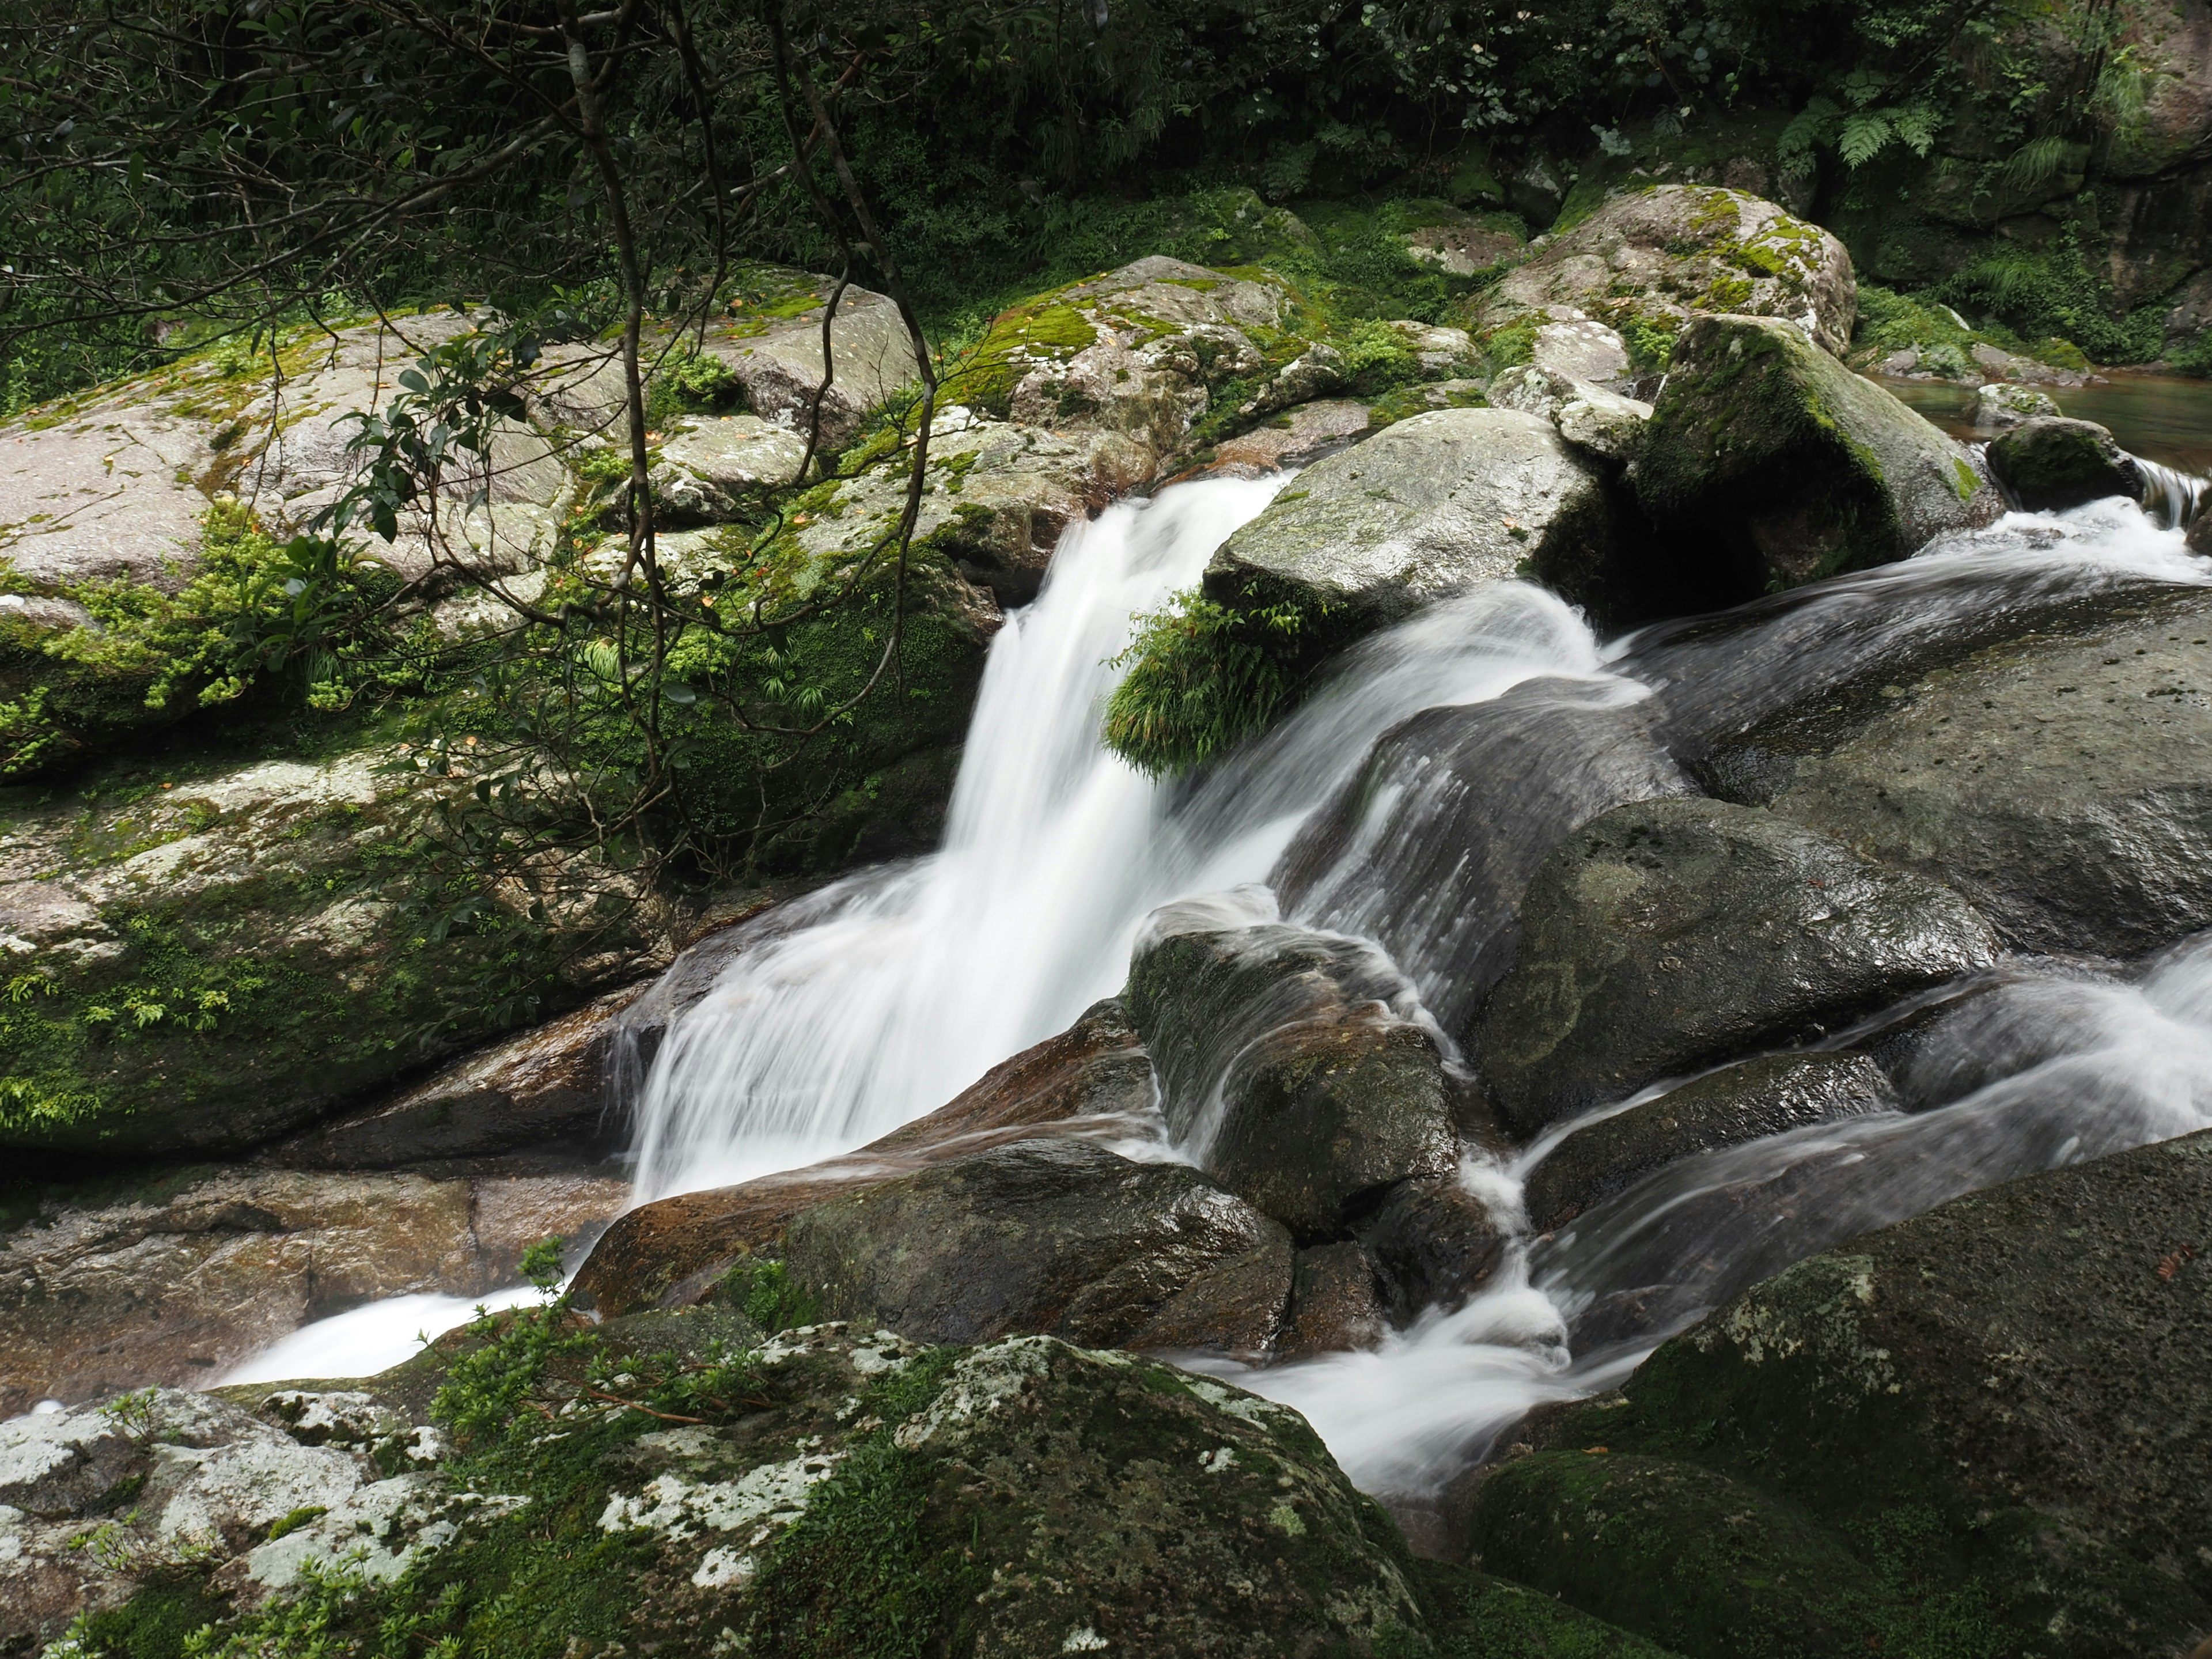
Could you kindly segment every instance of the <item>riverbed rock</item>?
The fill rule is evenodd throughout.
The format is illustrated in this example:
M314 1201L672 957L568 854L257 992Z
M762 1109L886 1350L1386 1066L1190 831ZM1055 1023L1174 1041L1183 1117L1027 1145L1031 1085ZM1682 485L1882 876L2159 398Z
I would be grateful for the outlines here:
M2018 427L2032 418L2059 416L2059 405L2045 392L2029 386L1996 381L1984 384L1977 392L1975 400L1975 426L1982 428L2002 430Z
M0 1028L9 1090L0 1099L0 1144L120 1154L242 1149L289 1131L370 1090L513 1028L517 1013L485 992L495 975L552 1013L665 963L672 914L612 872L580 860L546 864L539 892L496 891L472 927L441 923L453 902L429 831L441 799L471 787L467 745L430 769L430 757L380 744L314 761L273 758L242 767L219 754L148 757L110 773L93 799L21 791L0 806L0 945L19 989ZM527 908L537 896L544 919L508 935L497 922ZM612 927L593 907L602 898L624 906Z
M1809 1259L1750 1291L1657 1351L1615 1400L1567 1412L1539 1452L1492 1470L1475 1505L1481 1562L1691 1654L1769 1653L1786 1632L1809 1655L1857 1653L1940 1620L1977 1632L1981 1650L2065 1658L2191 1651L2212 1629L2212 1480L2203 1376L2212 1356L2212 1134L2200 1133L2000 1185Z
M790 1279L829 1316L881 1323L921 1341L983 1341L1012 1333L1045 1333L1096 1346L1209 1347L1249 1354L1264 1351L1276 1335L1290 1292L1293 1250L1281 1226L1180 1164L1136 1164L1095 1143L1065 1139L1020 1141L957 1158L811 1206L792 1219L783 1240ZM1209 1327L1189 1316L1194 1303L1228 1323Z
M1377 1265L1367 1246L1354 1240L1311 1247L1297 1253L1289 1309L1273 1352L1276 1358L1285 1360L1371 1347L1388 1329Z
M2061 418L2053 415L2031 418L1992 441L1988 450L1989 466L2029 511L2054 511L2075 507L2104 496L2140 497L2142 484L2138 471L2106 428L2088 422Z
M1456 1174L1406 1181L1395 1188L1360 1230L1360 1237L1375 1261L1385 1307L1401 1325L1431 1308L1455 1309L1481 1287L1498 1265L1504 1251L1504 1231L1495 1213Z
M1808 1126L1896 1108L1899 1098L1881 1069L1863 1054L1814 1053L1770 1056L1732 1065L1572 1133L1551 1152L1528 1177L1523 1194L1530 1226L1540 1233L1555 1231L1667 1164L1697 1154Z
M843 1158L727 1188L679 1194L632 1208L615 1223L574 1277L579 1303L608 1316L696 1303L736 1264L757 1252L777 1249L793 1218L812 1205L949 1158L1051 1133L1105 1141L1158 1140L1164 1127L1154 1105L1151 1063L1120 1002L1109 999L1093 1006L1071 1028L998 1065L951 1103ZM702 968L718 961L716 939L695 946L640 1002L665 994L689 961Z
M2203 688L2212 684L2212 606L2201 592L2185 588L2132 605L2098 629L2054 639L2027 635L1893 685L1872 717L1822 752L1795 763L1789 786L1775 795L1775 811L1888 862L1931 873L1967 896L2014 943L2029 949L2135 956L2212 923L2212 799L2205 782L2212 733Z
M1813 1037L1917 991L1994 962L1998 943L1989 925L1952 890L1911 872L1887 868L1778 815L1716 801L1674 799L1623 805L1593 820L1547 857L1529 884L1519 957L1471 1027L1468 1045L1501 1118L1519 1134L1748 1049Z
M743 517L750 500L764 488L795 483L805 453L805 437L753 414L689 418L659 446L658 463L650 474L658 508L665 512L669 524L728 522Z
M1556 369L1532 363L1506 369L1492 380L1487 397L1492 406L1520 410L1550 419L1570 444L1611 461L1625 462L1633 455L1653 406Z
M1124 1001L1152 1057L1169 1131L1207 1173L1310 1243L1339 1236L1350 1206L1397 1181L1448 1171L1456 1159L1451 1092L1434 1037L1410 1016L1417 1006L1410 984L1370 945L1273 922L1227 927L1204 902L1168 906L1149 918L1134 953Z
M2212 512L2202 512L2188 526L2185 537L2185 544L2191 552L2203 556L2212 556Z
M1840 354L1848 344L1857 307L1850 257L1835 237L1769 202L1738 190L1669 184L1615 197L1506 274L1479 302L1473 325L1479 335L1543 319L1564 308L1578 308L1617 328L1636 327L1662 337L1674 335L1698 313L1727 313L1788 319L1829 352Z
M1639 505L1676 543L1673 576L1700 601L1732 600L1905 557L1940 533L1990 524L2005 511L2002 498L1964 449L1886 391L1850 371L1791 324L1757 317L1716 316L1692 319L1677 343L1669 374L1627 477Z
M628 1182L605 1170L534 1159L507 1172L491 1163L463 1175L353 1174L198 1166L52 1187L0 1237L0 1415L13 1415L48 1397L78 1402L146 1385L206 1387L249 1356L308 1322L375 1299L425 1291L471 1297L519 1282L521 1252L556 1234L580 1245L620 1212L628 1199Z
M1419 414L1310 468L1264 512L1226 539L1206 569L1205 588L1218 602L1237 606L1290 603L1299 609L1314 644L1334 645L1384 625L1438 598L1471 585L1529 572L1571 595L1583 573L1600 562L1613 531L1602 480L1546 420L1516 410L1465 409Z
M1458 1030L1510 965L1519 945L1519 908L1532 873L1559 842L1598 814L1630 801L1694 793L1694 787L1651 736L1662 707L1649 700L1624 704L1617 689L1546 677L1521 683L1493 700L1423 711L1378 738L1362 769L1299 832L1269 877L1282 905L1316 925L1378 941L1422 988L1424 1006L1448 1029Z

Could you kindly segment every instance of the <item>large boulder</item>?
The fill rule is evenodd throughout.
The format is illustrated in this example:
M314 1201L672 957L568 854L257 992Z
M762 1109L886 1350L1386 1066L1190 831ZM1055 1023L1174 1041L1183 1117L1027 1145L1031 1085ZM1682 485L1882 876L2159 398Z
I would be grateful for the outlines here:
M0 1428L0 1640L33 1652L84 1616L76 1638L89 1651L143 1653L142 1631L198 1629L240 1651L278 1650L283 1632L312 1623L317 1643L370 1644L401 1630L487 1651L841 1652L972 1650L984 1653L1201 1652L1247 1659L1426 1640L1428 1614L1401 1539L1294 1411L1163 1365L1036 1338L927 1353L889 1334L825 1325L764 1339L740 1320L702 1310L580 1330L523 1319L503 1338L476 1331L368 1384L233 1391L221 1399L173 1392ZM1510 1628L1504 1590L1450 1575L1455 1615ZM555 1351L492 1391L483 1371L543 1330ZM1539 1629L1571 1628L1571 1615L1536 1615Z
M1586 312L1618 330L1641 333L1650 368L1664 368L1664 342L1699 313L1727 313L1787 319L1833 354L1844 351L1856 317L1856 285L1849 255L1836 237L1758 197L1724 187L1667 185L1614 197L1582 222L1553 239L1482 295L1473 324L1480 335L1542 322L1569 309Z
M0 1018L0 1144L120 1154L241 1149L295 1128L355 1097L512 1029L519 1008L485 990L494 981L512 985L521 1006L558 1012L663 963L676 915L601 866L546 866L540 918L527 919L528 892L495 891L471 925L453 925L453 871L430 834L441 800L471 786L467 745L441 759L379 744L318 761L272 759L240 768L217 757L141 761L106 775L94 799L16 793L0 811L0 944L15 990ZM602 901L623 918L610 928Z
M2212 1421L2203 1380L2212 1355L2212 1134L2199 1133L1988 1189L1797 1264L1661 1347L1615 1398L1570 1411L1534 1437L1544 1449L1492 1469L1476 1501L1475 1529L1481 1562L1692 1655L1769 1654L1784 1639L1812 1656L1900 1650L1915 1632L1949 1632L1946 1650L2081 1659L2191 1653L2212 1629Z
M1738 315L1695 319L1680 337L1669 374L1627 477L1639 505L1676 543L1668 578L1697 599L1735 599L1904 558L1942 532L1988 525L2004 512L2003 501L1964 449L1881 387L1850 371L1791 323Z
M1475 583L1531 574L1573 596L1610 546L1612 516L1601 476L1541 417L1508 410L1443 410L1416 416L1308 469L1261 514L1225 540L1206 570L1205 589L1216 601L1240 608L1291 604L1303 617L1302 640L1334 645L1397 619L1429 602Z
M473 1297L519 1282L521 1253L550 1235L580 1244L624 1207L629 1183L609 1172L534 1160L522 1165L477 1164L465 1173L337 1173L200 1166L72 1184L52 1182L0 1237L0 1417L21 1413L45 1398L76 1402L149 1385L202 1387L304 1324L371 1301L420 1292Z
M1155 1109L1151 1063L1120 1002L1106 999L1085 1012L1070 1029L1004 1061L949 1103L840 1158L726 1188L683 1194L632 1208L613 1224L575 1275L573 1289L579 1304L606 1316L696 1304L732 1268L758 1252L776 1250L793 1218L814 1204L954 1158L1014 1141L1058 1134L1107 1140L1158 1139L1163 1126ZM619 1074L641 1080L665 1020L704 989L743 928L731 928L690 948L655 986L625 1010L614 1037Z
M1419 1007L1411 986L1371 945L1271 922L1224 927L1211 908L1196 902L1156 911L1139 938L1124 1000L1152 1056L1170 1132L1209 1174L1310 1242L1338 1236L1350 1206L1401 1180L1448 1172L1456 1162L1453 1090L1431 1033L1412 1016Z
M1990 468L2027 510L2063 510L2106 496L2141 497L2143 482L2132 458L2121 450L2109 430L2091 422L2059 418L2054 414L2028 419L1992 441L1987 450Z
M2056 639L2029 635L1892 684L1868 718L1790 764L1790 783L1773 796L1777 814L1823 831L1870 855L1935 875L1968 896L2014 942L2030 949L2134 956L2212 923L2212 724L2198 688L2212 683L2212 601L2187 588L2142 600L2098 627Z
M1766 1056L1727 1066L1577 1130L1550 1150L1525 1180L1524 1199L1529 1225L1540 1233L1553 1231L1630 1188L1649 1174L1685 1158L1801 1127L1897 1108L1898 1096L1883 1071L1863 1054L1808 1053Z
M1424 1005L1447 1029L1458 1030L1510 965L1519 945L1518 911L1531 874L1556 845L1595 816L1630 801L1695 793L1685 775L1652 738L1661 707L1651 700L1623 704L1619 689L1547 678L1523 682L1492 701L1428 709L1386 732L1334 799L1310 817L1271 874L1270 883L1285 909L1312 925L1379 941L1421 988Z
M1096 1346L1208 1346L1250 1355L1264 1352L1278 1333L1291 1287L1293 1249L1284 1228L1180 1164L1136 1164L1092 1141L1026 1139L953 1159L815 1205L793 1218L782 1242L790 1280L828 1316L883 1324L921 1341L978 1341L1019 1332L1045 1333ZM1191 1304L1201 1304L1212 1319L1193 1319Z
M1594 820L1554 850L1532 879L1522 910L1521 953L1472 1026L1469 1046L1501 1118L1522 1135L1657 1081L1759 1048L1811 1038L1907 995L1994 962L1998 944L1989 926L1953 891L1920 875L1886 867L1776 814L1706 799L1668 799L1621 806Z

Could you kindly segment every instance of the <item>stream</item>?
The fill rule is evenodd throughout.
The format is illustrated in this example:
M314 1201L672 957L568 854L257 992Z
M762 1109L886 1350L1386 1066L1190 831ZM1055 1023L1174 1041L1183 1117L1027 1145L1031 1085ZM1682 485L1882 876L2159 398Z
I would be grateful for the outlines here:
M1969 639L1997 622L2129 592L2212 581L2175 531L2118 500L2058 515L2017 514L1893 565L1604 642L1559 598L1521 582L1491 583L1443 602L1346 653L1292 716L1193 780L1155 784L1105 750L1097 732L1132 617L1194 584L1216 547L1282 487L1273 479L1194 481L1115 505L1065 535L1037 601L1011 617L993 647L940 853L861 872L760 917L710 993L670 1030L636 1103L635 1201L738 1182L845 1152L943 1104L996 1062L1068 1026L1091 1001L1118 991L1145 917L1167 902L1200 898L1372 942L1411 982L1444 1047L1511 945L1506 873L1527 868L1607 787L1603 722L1644 703L1679 729L1758 712L1917 642ZM1658 1093L1679 1078L1555 1127L1508 1158L1468 1156L1461 1176L1510 1234L1504 1267L1466 1306L1431 1309L1373 1348L1255 1370L1214 1359L1187 1361L1303 1411L1358 1486L1417 1506L1462 1472L1532 1406L1612 1387L1656 1344L1740 1289L1818 1249L1996 1181L2212 1125L2212 943L2202 938L2139 965L2019 958L1824 1040L1837 1048L1935 1012L1902 1085L1906 1108L1800 1130L1671 1164L1550 1235L1532 1236L1520 1199L1527 1176L1571 1129ZM466 1309L379 1304L301 1332L234 1374L233 1380L374 1370ZM1417 714L1489 704L1527 739L1446 763ZM1191 1150L1161 1143L1138 1154L1170 1159Z

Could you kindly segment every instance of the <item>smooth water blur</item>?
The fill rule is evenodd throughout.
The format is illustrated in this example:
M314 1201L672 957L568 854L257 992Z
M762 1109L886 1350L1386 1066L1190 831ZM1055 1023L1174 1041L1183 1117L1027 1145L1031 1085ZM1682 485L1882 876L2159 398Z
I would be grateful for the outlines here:
M410 1358L428 1341L471 1321L480 1310L495 1311L532 1303L541 1295L533 1286L521 1285L496 1291L477 1299L422 1292L387 1298L305 1325L223 1375L217 1386L293 1380L364 1377L379 1373Z
M1186 789L1163 789L1103 748L1097 731L1132 617L1194 582L1218 544L1270 500L1279 479L1197 482L1116 507L1067 532L1036 605L1012 615L993 648L955 794L945 851L895 869L867 872L769 915L708 994L674 1025L653 1065L640 1104L638 1200L744 1180L846 1152L945 1103L997 1062L1068 1025L1089 1003L1121 988L1138 925L1163 902L1261 879L1301 821L1356 767L1380 732L1424 707L1487 698L1533 675L1597 672L1596 643L1576 613L1554 596L1520 583L1497 584L1440 605L1353 650L1294 716Z

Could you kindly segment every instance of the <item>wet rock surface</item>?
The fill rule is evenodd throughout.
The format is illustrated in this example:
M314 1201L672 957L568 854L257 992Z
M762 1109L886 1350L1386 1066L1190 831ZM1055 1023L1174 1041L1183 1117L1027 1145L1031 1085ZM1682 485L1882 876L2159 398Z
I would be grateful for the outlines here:
M1385 1304L1398 1322L1404 1323L1431 1307L1455 1308L1480 1289L1502 1260L1504 1233L1490 1206L1454 1175L1407 1181L1393 1189L1361 1228L1361 1238L1375 1263Z
M1523 319L1549 317L1563 308L1580 308L1619 328L1637 322L1671 336L1699 313L1726 313L1785 319L1801 326L1830 352L1840 353L1848 343L1856 310L1856 285L1849 255L1835 237L1765 200L1737 190L1707 186L1662 185L1616 196L1510 272L1482 299L1474 327L1485 334Z
M1411 988L1370 945L1273 923L1221 929L1206 905L1169 906L1150 918L1133 958L1125 1002L1152 1056L1169 1130L1208 1173L1310 1243L1338 1236L1350 1205L1394 1182L1449 1170L1456 1158L1450 1087L1431 1033L1398 1011L1413 1006Z
M2204 1367L2212 1361L2211 1135L2199 1133L1987 1189L1795 1266L1660 1348L1614 1399L1568 1410L1539 1452L1493 1470L1476 1504L1480 1560L1689 1653L1752 1654L1792 1631L1804 1652L1844 1654L1937 1626L1972 1632L1984 1651L2052 1656L2186 1653L2212 1629L2212 1470L2206 1469Z
M1593 821L1547 858L1529 886L1520 956L1472 1027L1469 1048L1502 1118L1522 1135L1662 1079L1761 1045L1808 1036L1995 960L1996 940L1987 924L1954 893L1921 876L1882 866L1778 816L1711 800L1672 800L1622 806Z
M164 1175L52 1189L0 1235L0 1414L20 1413L46 1397L76 1402L146 1385L206 1387L251 1355L309 1322L377 1299L427 1291L471 1297L519 1282L521 1253L550 1235L581 1242L614 1217L628 1200L628 1183L613 1174L546 1162L505 1171L493 1166L468 1174L352 1173L189 1167Z
M1766 1057L1731 1066L1573 1132L1547 1155L1528 1176L1523 1196L1530 1226L1540 1234L1568 1224L1584 1212L1624 1191L1644 1176L1680 1158L1812 1125L1896 1108L1898 1097L1884 1072L1863 1054L1808 1054Z
M1990 468L2029 511L2056 511L2076 507L2105 496L2139 497L2142 482L2131 458L2124 453L2108 429L2089 422L2061 418L2054 414L2034 416L1991 441L1987 452Z
M1299 1250L1296 1257L1290 1304L1274 1353L1278 1358L1290 1359L1370 1347L1388 1328L1376 1260L1365 1245L1357 1242L1341 1242Z
M1310 468L1262 514L1227 538L1206 569L1206 592L1228 605L1292 602L1307 616L1317 643L1336 644L1387 623L1446 593L1528 570L1571 590L1575 575L1597 562L1611 535L1611 513L1601 481L1547 422L1516 410L1443 410L1416 416Z
M2072 640L2021 639L1896 685L1883 713L1826 755L1797 764L1790 787L1776 796L1775 811L1893 864L1929 872L1965 893L2014 941L2029 948L2135 956L2212 922L2212 799L2203 782L2212 737L2206 690L2212 681L2212 603L2185 589Z
M1755 318L1711 316L1695 319L1684 330L1628 481L1643 511L1679 542L1667 580L1676 585L1674 614L1904 558L1941 532L1990 524L2004 512L2003 501L1963 449L1886 391L1851 372L1791 324Z
M1039 1332L1098 1346L1210 1346L1257 1352L1272 1341L1291 1290L1291 1239L1279 1225L1182 1164L1134 1163L1097 1144L1060 1139L1020 1141L951 1161L816 1205L793 1217L782 1243L790 1278L830 1316L881 1323L923 1341L984 1341L1012 1332ZM1235 1322L1202 1345L1203 1323L1177 1303L1200 1300ZM1205 1281L1224 1273L1239 1281L1224 1288Z

